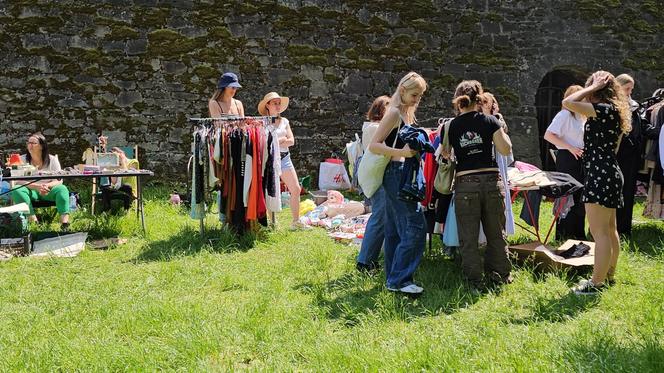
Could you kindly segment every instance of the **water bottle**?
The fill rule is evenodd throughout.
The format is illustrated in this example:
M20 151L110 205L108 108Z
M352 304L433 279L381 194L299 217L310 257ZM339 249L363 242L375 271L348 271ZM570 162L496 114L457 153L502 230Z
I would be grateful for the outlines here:
M70 212L73 212L77 210L77 201L76 196L74 193L70 193L69 199L70 207Z

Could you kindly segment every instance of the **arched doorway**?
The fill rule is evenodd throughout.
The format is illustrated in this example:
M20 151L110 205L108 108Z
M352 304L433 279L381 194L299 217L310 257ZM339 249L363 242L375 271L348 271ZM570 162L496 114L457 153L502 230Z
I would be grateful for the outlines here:
M577 84L582 85L584 84L588 74L580 68L573 66L556 68L544 76L538 88L535 99L535 104L537 115L539 133L540 155L543 170L555 170L555 165L549 151L554 146L543 139L546 130L554 116L560 111L564 92L571 85Z

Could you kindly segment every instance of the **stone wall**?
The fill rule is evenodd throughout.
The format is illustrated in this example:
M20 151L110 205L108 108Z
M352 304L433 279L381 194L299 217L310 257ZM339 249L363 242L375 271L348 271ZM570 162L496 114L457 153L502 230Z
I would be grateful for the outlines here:
M5 1L0 4L0 149L5 152L23 150L28 132L43 131L66 166L79 162L80 153L94 142L95 136L102 129L113 145L139 144L144 167L153 169L161 176L183 177L190 146L189 116L207 116L207 104L221 71L233 71L239 74L243 88L236 95L245 105L247 115L256 115L256 104L266 92L274 90L291 97L291 104L285 115L291 120L297 140L293 152L297 169L315 174L319 161L333 151L339 152L355 132L360 132L364 113L375 96L392 93L400 77L410 70L420 72L430 84L417 115L422 126L433 127L438 117L451 115L450 101L454 85L463 78L479 79L496 95L510 126L517 158L538 164L538 132L534 106L535 93L546 72L565 65L588 72L601 68L617 73L629 72L638 80L634 97L644 97L664 83L664 42L664 11L658 1L579 0L571 1L382 1L260 1L100 0L64 1Z

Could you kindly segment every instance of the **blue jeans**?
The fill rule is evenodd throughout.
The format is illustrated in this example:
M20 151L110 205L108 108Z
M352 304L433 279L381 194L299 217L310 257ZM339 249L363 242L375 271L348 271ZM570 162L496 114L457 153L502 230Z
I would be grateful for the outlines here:
M422 207L418 202L400 200L398 196L401 186L401 178L403 171L403 163L391 161L386 168L382 187L385 193L385 217L384 221L385 241L384 246L385 268L387 287L397 289L413 283L413 275L421 260L425 246L426 234L426 224Z
M357 258L357 262L362 264L369 265L373 262L377 262L384 240L385 205L385 193L383 187L381 186L370 199L371 201L371 209L372 213L367 223L360 251Z

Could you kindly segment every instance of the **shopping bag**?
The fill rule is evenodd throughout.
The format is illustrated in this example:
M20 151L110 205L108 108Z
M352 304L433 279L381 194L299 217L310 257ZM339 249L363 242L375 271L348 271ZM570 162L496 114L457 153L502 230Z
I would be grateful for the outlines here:
M390 158L386 156L373 153L371 151L367 150L364 154L360 162L358 169L358 181L363 193L367 198L371 198L380 187L382 184L385 169L390 160Z
M445 223L443 235L443 242L445 246L452 247L456 247L460 246L458 232L457 221L455 211L455 203L453 197L448 210L448 211Z
M453 190L453 185L454 181L456 164L452 156L448 159L444 159L442 153L449 154L451 153L451 147L449 143L449 126L451 122L451 119L447 118L443 120L441 131L442 129L442 140L436 155L439 165L437 172L434 179L434 187L439 193L447 195L451 194Z
M324 190L348 190L351 186L348 174L342 160L334 158L329 158L320 163L319 174L319 189Z

